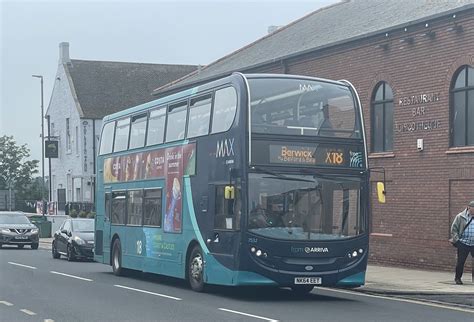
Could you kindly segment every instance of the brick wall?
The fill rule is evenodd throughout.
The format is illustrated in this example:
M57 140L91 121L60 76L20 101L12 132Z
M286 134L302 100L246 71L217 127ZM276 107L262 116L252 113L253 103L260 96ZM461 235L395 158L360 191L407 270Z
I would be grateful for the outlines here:
M452 270L455 262L455 249L447 242L450 224L454 216L463 209L469 200L474 200L474 147L460 151L449 148L449 92L453 76L462 65L474 66L474 12L470 10L458 14L455 19L451 16L410 26L406 31L402 28L393 31L387 36L383 34L303 55L254 70L260 72L300 74L332 79L346 79L352 82L357 89L362 103L368 139L370 143L370 103L373 92L379 81L386 81L394 92L394 153L369 154L370 167L380 166L385 168L387 180L387 203L382 205L376 202L376 192L372 193L371 241L370 260L375 263ZM399 103L399 99L422 94L439 94L439 101L407 106ZM421 121L437 121L438 127L432 130L396 131L397 126ZM464 28L462 32L448 31L455 21ZM424 151L420 152L416 148L417 139L424 139ZM429 30L435 33L435 38L420 35ZM399 41L410 37L414 40L412 44ZM420 107L418 115L414 114L414 107ZM386 44L387 49L378 46ZM375 175L372 180L378 179Z

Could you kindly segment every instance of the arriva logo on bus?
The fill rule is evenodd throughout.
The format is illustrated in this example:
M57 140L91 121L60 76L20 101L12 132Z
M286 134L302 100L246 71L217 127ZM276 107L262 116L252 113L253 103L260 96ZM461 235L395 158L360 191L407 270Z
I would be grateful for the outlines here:
M216 154L216 158L223 158L230 157L234 156L234 149L233 149L235 138L231 138L229 139L225 139L218 141L217 142Z
M328 253L329 251L328 247L293 247L292 245L291 250L291 252L294 253L300 253L305 252L309 254L310 253Z

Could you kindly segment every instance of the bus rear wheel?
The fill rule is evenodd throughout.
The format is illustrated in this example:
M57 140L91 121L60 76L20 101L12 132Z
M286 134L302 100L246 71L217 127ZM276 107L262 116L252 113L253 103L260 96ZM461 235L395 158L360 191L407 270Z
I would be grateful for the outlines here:
M112 263L113 273L117 276L122 276L125 274L125 270L122 266L122 259L121 244L119 239L116 239L113 244L112 253Z
M313 290L314 286L315 285L295 285L291 287L292 291L296 293L296 294L303 295L310 293Z
M188 261L188 277L189 283L192 289L197 292L201 292L204 291L204 260L201 247L197 245L192 249Z

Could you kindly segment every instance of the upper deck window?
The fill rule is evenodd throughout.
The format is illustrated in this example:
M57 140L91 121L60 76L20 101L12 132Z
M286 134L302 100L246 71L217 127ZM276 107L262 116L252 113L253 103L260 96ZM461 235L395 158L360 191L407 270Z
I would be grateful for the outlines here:
M113 151L116 152L123 151L127 149L128 147L129 131L130 125L130 119L128 118L126 119L120 120L116 122L116 130L114 143L114 147Z
M361 130L357 115L357 110L352 92L346 86L304 79L268 78L260 78L258 79L249 79L251 103L251 124L252 132L282 135L294 135L317 136L349 138L361 138Z
M232 87L228 87L226 88L220 89L215 92L214 104L212 126L212 133L215 133L227 131L231 126L234 120L236 111L237 103L237 95L235 89Z
M166 142L169 142L184 139L185 135L185 131L187 114L187 101L168 106L168 115L166 135Z
M159 108L161 109L154 110L150 112L147 136L147 146L163 143L164 137L164 132L166 116L166 108Z
M102 132L100 146L100 154L107 154L112 152L114 137L115 122L111 122L104 125Z
M211 94L205 96L192 99L190 105L189 117L188 124L188 132L187 137L190 138L205 135L207 135L209 131L209 125L212 99Z
M142 115L133 116L132 119L130 138L129 148L131 149L136 148L143 147L145 142L146 127L147 121L147 115L145 114L140 114Z

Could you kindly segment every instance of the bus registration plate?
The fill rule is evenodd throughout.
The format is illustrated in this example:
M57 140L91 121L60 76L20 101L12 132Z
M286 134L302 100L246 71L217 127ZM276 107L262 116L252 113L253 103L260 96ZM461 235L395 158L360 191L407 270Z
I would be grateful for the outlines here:
M294 284L307 284L318 285L322 284L322 278L320 277L296 277L294 281Z

